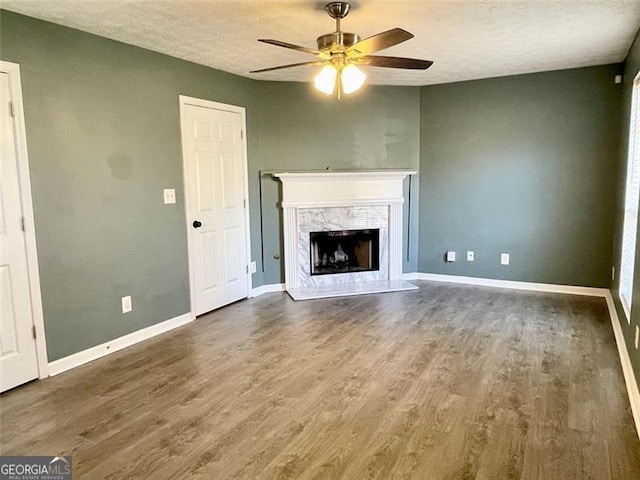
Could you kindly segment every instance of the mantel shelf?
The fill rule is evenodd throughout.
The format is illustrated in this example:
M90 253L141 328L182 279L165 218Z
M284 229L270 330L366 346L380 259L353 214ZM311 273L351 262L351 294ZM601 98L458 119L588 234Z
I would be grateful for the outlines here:
M403 203L403 182L406 177L417 172L410 170L385 170L383 171L351 171L289 172L273 173L283 184L282 206L316 207L325 206L372 204L384 204Z
M302 180L306 179L311 180L315 179L325 181L338 178L359 179L384 179L391 180L399 178L403 179L407 176L417 174L416 170L361 170L357 171L311 171L273 172L271 175L285 181L290 180Z

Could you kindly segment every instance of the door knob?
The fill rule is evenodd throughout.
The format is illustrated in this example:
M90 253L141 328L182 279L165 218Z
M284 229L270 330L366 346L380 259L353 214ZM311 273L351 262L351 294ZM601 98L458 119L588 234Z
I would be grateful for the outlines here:
M196 220L194 222L193 220L192 226L193 224L193 228L199 228L203 225L202 224L200 221Z

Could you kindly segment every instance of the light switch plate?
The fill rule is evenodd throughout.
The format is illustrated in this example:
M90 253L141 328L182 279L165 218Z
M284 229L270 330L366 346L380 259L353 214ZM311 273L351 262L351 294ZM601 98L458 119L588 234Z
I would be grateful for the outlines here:
M132 311L132 301L131 296L124 296L126 297L122 297L121 301L122 305L122 312L125 313Z
M467 261L469 262L473 262L474 260L474 251L467 251Z
M163 193L164 195L164 204L175 204L176 202L176 198L175 189L164 189Z
M501 253L501 265L509 265L510 261L510 254L508 253Z

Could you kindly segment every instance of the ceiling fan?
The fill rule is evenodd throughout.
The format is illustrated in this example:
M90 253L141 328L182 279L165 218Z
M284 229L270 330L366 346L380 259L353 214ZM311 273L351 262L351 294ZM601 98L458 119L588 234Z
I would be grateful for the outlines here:
M250 73L258 73L295 67L312 65L323 66L322 70L315 78L314 84L317 89L328 95L336 91L338 99L343 94L349 94L359 90L366 78L366 74L360 70L357 66L373 66L377 67L424 70L433 65L432 61L408 58L374 55L370 54L404 42L414 37L414 35L400 28L395 28L361 40L356 33L341 32L340 21L349 14L351 6L349 2L331 2L325 6L325 10L336 22L336 32L322 35L317 38L317 49L309 48L271 39L257 39L261 42L307 53L315 56L316 60L267 68L253 71Z

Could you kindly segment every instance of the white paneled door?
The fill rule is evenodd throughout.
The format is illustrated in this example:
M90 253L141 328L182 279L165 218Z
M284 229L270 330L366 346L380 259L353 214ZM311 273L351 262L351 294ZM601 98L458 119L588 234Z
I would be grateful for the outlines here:
M182 110L185 182L187 201L187 218L189 233L192 300L195 315L200 315L248 296L247 245L245 170L245 151L243 133L243 115L239 112L185 103Z
M1 156L0 199L0 316L0 391L4 391L38 377L38 366L29 284L29 279L18 173L16 126L13 115L13 104L8 73L0 72L0 117Z

